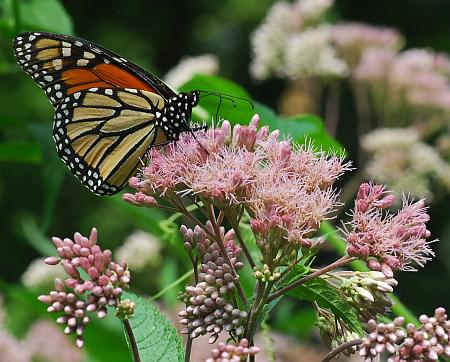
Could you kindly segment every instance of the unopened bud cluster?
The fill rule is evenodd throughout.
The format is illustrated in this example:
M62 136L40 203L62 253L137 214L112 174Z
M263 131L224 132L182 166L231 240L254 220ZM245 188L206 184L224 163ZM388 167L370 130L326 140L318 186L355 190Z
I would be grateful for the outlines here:
M276 281L281 277L281 273L279 269L280 268L275 268L275 270L271 271L268 265L264 264L261 268L259 268L255 266L253 269L253 276L257 279L262 281L263 282L272 282Z
M365 323L370 319L376 318L377 314L383 314L392 306L392 302L387 294L393 292L393 287L397 286L398 283L395 279L386 277L382 272L373 271L367 272L360 272L356 271L348 272L343 271L332 274L342 279L337 279L341 281L340 288L346 297L347 301L356 309L360 320Z
M239 345L231 344L219 343L218 348L212 349L212 356L205 361L207 362L236 362L247 361L248 357L256 355L260 350L257 346L248 347L248 340L244 338L239 341Z
M124 299L126 300L121 300L118 304L115 311L115 315L121 319L128 319L133 317L135 311L136 305L137 304L129 299Z
M234 307L230 298L235 289L235 279L231 268L238 269L244 265L236 259L241 251L233 239L235 233L231 230L225 234L224 228L220 228L221 237L229 258L231 265L228 264L222 256L217 242L210 240L203 229L197 226L193 230L182 226L180 231L185 242L185 248L190 250L195 249L201 257L202 262L198 276L198 283L194 286L190 285L186 287L186 309L179 312L181 319L180 323L186 326L181 333L190 334L192 338L211 333L210 343L214 342L221 331L225 330L238 336L243 334L247 313ZM207 228L213 233L212 225L208 223Z
M131 279L125 262L118 264L112 261L112 254L110 250L102 251L97 244L97 231L93 227L89 239L78 233L74 233L74 241L68 238L62 239L55 237L52 240L61 259L50 257L45 260L47 264L52 265L61 264L69 277L63 281L57 277L54 282L55 289L48 294L39 296L40 301L49 305L47 312L64 312L57 320L58 324L66 325L64 332L68 334L77 333L76 345L81 348L84 344L83 335L85 327L90 321L89 313L96 313L99 318L105 318L107 313L107 306L117 307L124 288L128 286ZM80 273L80 269L90 277L85 281Z
M446 358L450 358L450 322L447 318L446 312L444 308L437 308L433 317L423 315L419 318L421 325L418 329L412 324L408 324L403 328L404 321L404 317L398 317L390 324L378 323L371 319L368 324L369 330L369 334L364 340L359 354L364 357L366 361L372 361L382 352L387 351L389 355L388 362L430 361L437 361L440 356Z

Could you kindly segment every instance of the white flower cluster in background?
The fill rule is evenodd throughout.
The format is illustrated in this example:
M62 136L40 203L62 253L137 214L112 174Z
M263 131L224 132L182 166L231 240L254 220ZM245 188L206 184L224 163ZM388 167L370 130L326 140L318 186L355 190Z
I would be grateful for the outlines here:
M39 258L32 261L22 275L21 280L24 285L29 288L37 288L42 287L53 286L54 278L64 278L65 274L63 267L59 264L54 266L49 265L44 262L44 258Z
M303 20L299 12L298 6L283 1L275 3L269 11L264 21L258 29L253 33L251 41L253 50L253 59L250 67L250 71L253 77L260 80L268 78L273 74L279 76L283 75L284 59L284 54L291 36L302 29Z
M331 44L331 30L329 25L322 25L293 35L290 39L290 43L285 54L285 71L287 76L292 79L319 76L325 78L340 78L348 75L349 69L346 63L337 57L336 50Z
M340 23L333 25L324 22L326 13L333 4L333 0L297 0L293 4L281 1L274 4L260 26L256 29L251 38L252 52L252 61L250 65L250 72L255 79L263 80L273 76L294 80L307 77L332 78L338 79L350 76L350 68L356 64L365 50L374 47L378 47L398 51L404 42L399 33L392 29L356 23Z
M302 16L306 24L307 23L313 23L321 20L321 18L326 11L334 4L334 0L304 0L296 2Z
M116 249L115 256L118 260L126 260L127 263L130 270L135 271L141 271L148 267L155 267L159 265L161 261L161 242L157 237L149 233L142 231L136 231L129 235L122 246Z
M214 75L218 73L219 69L219 62L218 58L214 55L208 54L203 54L205 55L184 57L180 62L165 75L164 80L169 85L176 90L178 88L191 79L193 75L197 74L201 74Z
M416 197L432 197L432 185L437 183L450 190L450 170L449 166L434 148L427 144L421 141L418 134L415 130L406 128L385 128L376 130L370 133L363 138L362 143L363 149L372 157L368 163L365 170L368 176L381 183L387 184L399 197L404 190Z

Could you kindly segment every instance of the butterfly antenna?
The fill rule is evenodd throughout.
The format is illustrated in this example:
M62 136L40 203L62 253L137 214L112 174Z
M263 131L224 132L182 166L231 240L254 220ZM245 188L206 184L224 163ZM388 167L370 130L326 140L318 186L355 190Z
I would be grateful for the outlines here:
M250 105L253 110L255 108L254 103L250 100L246 98L236 96L217 92L211 91L202 90L198 90L199 92L204 94L204 97L210 95L214 96L228 100L233 103L232 104L234 108L238 105L237 104L235 100L241 100L246 102Z
M215 117L217 124L219 121L219 112L222 102L222 96L219 96L219 103L216 113Z

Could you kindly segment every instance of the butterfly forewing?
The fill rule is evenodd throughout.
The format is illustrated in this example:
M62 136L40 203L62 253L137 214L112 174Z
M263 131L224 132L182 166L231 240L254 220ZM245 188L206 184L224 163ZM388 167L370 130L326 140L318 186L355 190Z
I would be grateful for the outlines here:
M13 49L19 64L38 84L46 93L50 101L55 106L66 96L81 90L95 87L100 88L133 88L157 93L166 100L177 95L172 90L156 77L118 55L85 40L56 34L36 32L32 33L23 33L14 39Z
M53 133L59 157L65 162L73 174L79 178L82 183L95 193L103 195L114 194L124 186L129 178L134 174L150 144L164 144L167 140L165 133L155 124L155 114L164 108L165 102L159 95L151 92L132 89L112 89L92 88L73 93L62 99L56 108Z

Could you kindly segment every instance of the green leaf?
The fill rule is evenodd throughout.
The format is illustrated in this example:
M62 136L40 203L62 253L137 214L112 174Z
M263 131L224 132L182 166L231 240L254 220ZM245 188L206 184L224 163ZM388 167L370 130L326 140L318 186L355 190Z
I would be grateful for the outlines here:
M335 140L329 135L325 128L323 121L318 117L314 115L304 114L291 117L283 117L276 115L274 111L261 103L255 102L255 112L259 114L261 121L261 125L268 125L271 131L278 129L284 137L291 136L294 141L301 144L304 144L312 140L315 147L320 148L327 152L332 152L340 154L345 154L344 148Z
M12 37L17 26L17 4L12 0L2 0L0 3L0 33L6 37Z
M251 98L247 91L236 83L217 76L198 74L180 88L181 91L201 90L211 92L216 92L221 95L222 99L216 95L211 95L201 94L200 106L208 112L210 118L216 118L217 112L220 119L225 119L229 121L233 124L238 123L243 124L247 124L255 112L250 103ZM243 99L227 98L227 96L237 97Z
M365 334L358 320L356 312L344 298L326 281L320 278L316 278L298 287L287 293L288 295L301 300L316 301L322 308L326 308L342 319L349 327L353 331L361 335L361 336Z
M298 264L290 271L278 281L276 285L276 289L279 289L288 285L300 279L308 274L310 270L310 268L301 264Z
M279 129L285 137L290 135L294 141L303 144L313 139L315 147L331 152L346 153L341 145L329 135L325 128L323 121L319 117L312 115L299 115L291 117L282 117L277 115L272 109L261 103L252 101L254 108L250 105L251 97L245 89L233 82L217 76L205 75L197 74L180 88L181 91L200 90L212 92L216 92L222 96L222 103L219 96L201 94L200 107L207 112L210 118L217 119L216 114L218 114L219 118L228 120L232 124L248 124L252 117L255 113L259 114L261 121L261 125L268 125L271 131ZM242 98L230 100L226 99L226 95ZM202 114L203 118L197 119L193 118L196 122L205 120Z
M161 237L163 232L160 226L160 221L167 217L164 212L156 208L138 207L129 204L122 199L121 195L117 196L104 198L107 203L114 207L119 214L116 216L121 217L132 217L136 228L141 228Z
M161 361L168 362L184 361L184 350L181 339L171 321L161 314L157 307L152 303L134 294L125 292L122 299L130 299L136 303L136 308L134 317L129 319L130 324L136 341L140 357L142 362L157 362Z
M42 157L40 149L38 144L32 143L27 143L12 142L8 143L0 143L0 162L13 162L17 163L38 164L42 162Z
M22 220L22 228L24 236L30 245L43 256L49 256L57 254L51 240L51 238L46 236L40 228L37 223L33 217L29 215L25 215Z
M73 24L71 18L64 8L58 0L28 0L19 2L20 8L19 12L20 14L20 27L24 30L42 30L66 34L73 34Z
M50 123L31 123L28 126L36 141L42 150L43 166L41 170L45 187L44 190L44 198L41 223L41 229L44 233L51 223L54 214L58 196L64 180L67 174L66 170L63 166L55 151L54 143L50 136L52 132Z
M176 280L180 273L179 270L179 262L172 258L167 257L161 267L161 272L159 280L159 286L161 290L167 285L171 284L175 280ZM165 306L169 308L176 308L177 304L179 303L178 298L178 293L181 289L181 285L174 285L171 289L166 292L162 297Z
M255 325L253 331L258 331L262 323L266 321L266 320L269 316L270 313L275 307L282 299L282 297L279 297L264 305L257 317Z
M298 337L304 339L311 335L312 330L315 328L316 317L316 313L312 306L304 304L300 306L300 302L291 298L283 298L276 312L271 320L271 326L275 329L283 333Z

